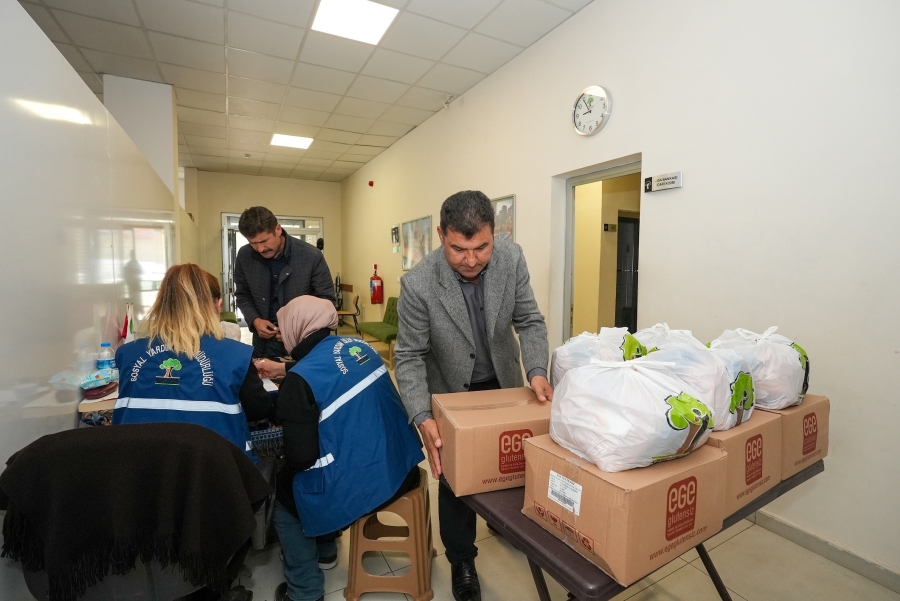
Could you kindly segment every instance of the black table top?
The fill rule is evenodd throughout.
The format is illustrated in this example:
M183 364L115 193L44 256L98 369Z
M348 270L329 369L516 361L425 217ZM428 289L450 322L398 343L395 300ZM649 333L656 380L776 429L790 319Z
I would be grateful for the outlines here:
M525 516L522 512L524 501L524 487L459 497L464 501L508 541L540 567L580 601L603 601L613 597L625 589L596 566L555 536ZM723 529L732 526L795 487L824 471L824 464L821 460L788 479L781 482L739 511L724 520Z

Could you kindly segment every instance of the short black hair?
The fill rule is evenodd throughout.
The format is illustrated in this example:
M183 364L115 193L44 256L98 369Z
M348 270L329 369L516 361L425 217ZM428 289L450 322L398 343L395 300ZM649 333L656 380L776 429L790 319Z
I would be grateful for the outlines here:
M267 208L259 206L247 208L242 214L239 219L238 228L241 234L246 238L251 238L263 233L274 232L275 228L278 224L277 219L273 213Z
M483 192L468 190L456 193L447 198L442 205L440 213L440 228L445 236L449 227L460 233L469 240L485 226L489 224L492 234L494 230L494 211L489 198Z

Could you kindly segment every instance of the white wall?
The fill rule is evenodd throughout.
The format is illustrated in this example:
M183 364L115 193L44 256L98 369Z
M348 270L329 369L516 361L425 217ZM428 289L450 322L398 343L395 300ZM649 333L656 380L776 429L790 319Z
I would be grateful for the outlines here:
M892 384L900 362L900 280L898 273L900 207L893 173L900 162L900 115L896 108L900 82L900 3L868 1L851 3L767 0L753 3L683 0L605 0L593 3L405 137L344 182L344 279L364 282L370 263L393 263L388 236L390 224L437 211L442 199L459 189L480 188L490 196L517 193L517 239L526 251L536 295L549 321L552 345L561 342L565 175L639 152L645 175L684 170L684 189L642 196L640 326L664 321L708 339L735 325L760 330L774 323L808 350L812 362L811 391L832 397L832 441L826 472L771 506L779 517L900 572L900 514L896 510L900 481L893 444L900 402ZM590 83L608 86L614 101L610 123L597 137L576 137L568 121L574 97ZM386 292L397 293L393 277Z
M0 171L3 193L0 198L5 226L0 241L0 295L3 311L3 333L0 337L0 466L14 452L43 435L74 427L80 392L55 390L47 384L52 375L63 370L74 359L78 341L98 344L108 306L122 314L124 291L121 271L123 250L114 233L127 227L128 219L170 219L174 198L139 151L73 69L17 2L1 1L0 10ZM0 597L12 599L27 598L20 570L7 560L0 560ZM27 108L50 110L88 122L83 124L41 118Z

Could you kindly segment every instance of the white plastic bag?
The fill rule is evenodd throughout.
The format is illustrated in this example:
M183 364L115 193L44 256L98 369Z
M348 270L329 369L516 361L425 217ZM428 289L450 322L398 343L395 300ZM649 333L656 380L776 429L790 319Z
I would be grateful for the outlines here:
M673 330L665 323L659 323L652 327L639 330L633 336L651 353L658 349L660 350L672 347L685 345L699 347L705 346L692 335L691 331L687 330Z
M758 334L745 329L727 330L718 338L710 343L711 349L730 349L740 355L747 361L753 380L756 406L765 409L781 409L800 404L808 389L809 361L807 354L801 347L785 336L775 334L777 327L773 325L762 334Z
M565 344L555 349L552 355L551 366L551 383L554 388L560 383L565 373L571 369L588 365L592 359L607 361L623 361L648 354L645 348L628 332L627 328L601 328L601 332L597 334L585 332L568 340Z
M715 430L719 431L730 429L749 419L753 407L754 399L753 383L749 368L745 360L732 350L720 349L713 350L701 345L683 344L675 346L669 346L651 353L648 357L635 360L639 362L658 361L668 363L672 372L698 393L699 400L713 411Z
M597 362L569 371L555 392L551 411L550 434L558 444L593 462L603 471L612 472L647 466L653 463L680 457L704 444L714 426L712 411L698 399L698 393L672 373L666 363L648 360L621 362Z

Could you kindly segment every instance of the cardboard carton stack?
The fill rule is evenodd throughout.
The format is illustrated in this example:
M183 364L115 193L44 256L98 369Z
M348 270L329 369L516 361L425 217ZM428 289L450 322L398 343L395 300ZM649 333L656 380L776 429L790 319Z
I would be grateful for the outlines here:
M780 410L765 410L769 413L780 416L782 433L782 456L781 479L786 479L796 474L827 455L828 445L830 401L827 397L807 394L800 405Z

